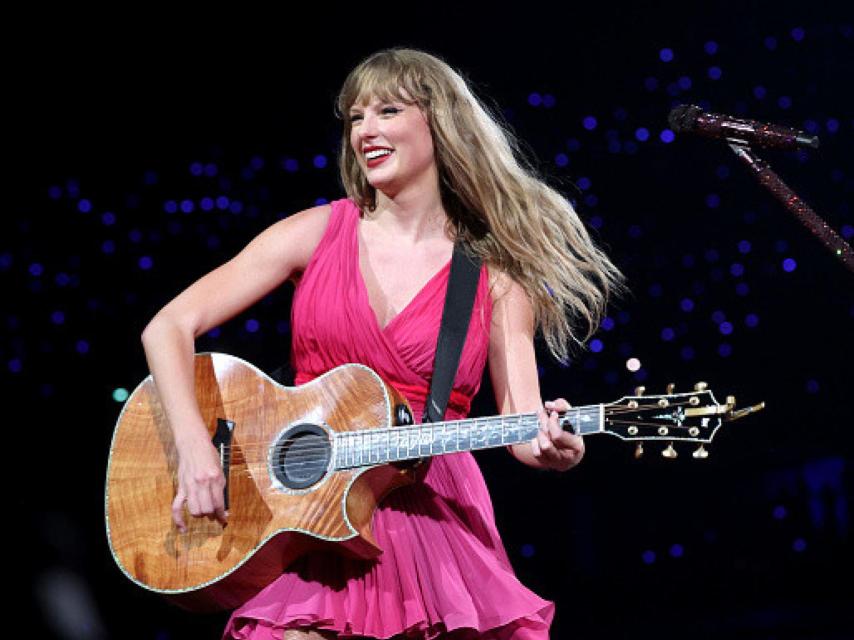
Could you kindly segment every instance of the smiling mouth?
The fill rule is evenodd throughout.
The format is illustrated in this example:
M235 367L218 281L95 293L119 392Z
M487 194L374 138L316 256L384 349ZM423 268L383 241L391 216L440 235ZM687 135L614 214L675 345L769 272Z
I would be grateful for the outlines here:
M372 168L386 161L394 152L390 150L375 150L377 151L372 151L365 154L366 163L369 168Z

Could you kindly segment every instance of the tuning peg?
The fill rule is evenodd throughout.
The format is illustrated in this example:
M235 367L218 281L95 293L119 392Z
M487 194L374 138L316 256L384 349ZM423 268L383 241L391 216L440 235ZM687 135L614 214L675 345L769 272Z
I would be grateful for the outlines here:
M645 390L645 386L637 386L634 391L634 395L638 396L642 396L644 394Z
M676 386L675 383L668 383L666 387L666 392L668 395L672 395L675 391Z
M703 391L707 389L708 385L706 382L700 381L701 382L697 382L694 386L694 390L699 392Z
M643 446L641 442L639 442L636 447L634 454L635 459L640 459L643 455L644 451L643 450Z
M667 448L662 451L662 456L668 459L675 459L678 455L677 451L673 447L672 442L668 444Z
M709 457L709 453L704 447L701 443L697 450L693 451L692 456L696 459L705 459Z

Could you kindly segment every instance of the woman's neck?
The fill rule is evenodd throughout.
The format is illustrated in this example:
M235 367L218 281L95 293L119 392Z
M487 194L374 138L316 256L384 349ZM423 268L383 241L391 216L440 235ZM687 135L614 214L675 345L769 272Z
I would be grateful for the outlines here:
M400 192L391 197L377 190L377 207L369 218L386 232L413 243L445 234L447 215L444 209L438 189L424 190L411 189Z

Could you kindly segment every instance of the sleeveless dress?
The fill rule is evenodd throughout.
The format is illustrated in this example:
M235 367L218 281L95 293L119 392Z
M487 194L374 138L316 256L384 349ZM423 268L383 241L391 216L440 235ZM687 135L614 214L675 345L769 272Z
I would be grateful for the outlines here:
M554 603L541 598L521 584L514 573L495 524L491 500L480 469L470 451L433 457L423 482L393 490L377 507L372 523L377 542L383 550L378 560L357 560L333 553L309 553L291 565L281 576L232 613L223 638L281 639L286 628L311 627L336 631L340 637L407 638L431 639L456 629L469 629L470 637L498 640L545 640L554 615ZM295 291L292 308L292 361L299 385L343 363L356 362L369 366L408 397L416 419L420 420L429 386L450 267L450 261L429 280L408 305L384 328L380 328L370 304L359 266L358 207L350 200L333 201L329 224ZM482 267L471 320L446 418L464 418L479 387L487 355L491 309L486 266Z

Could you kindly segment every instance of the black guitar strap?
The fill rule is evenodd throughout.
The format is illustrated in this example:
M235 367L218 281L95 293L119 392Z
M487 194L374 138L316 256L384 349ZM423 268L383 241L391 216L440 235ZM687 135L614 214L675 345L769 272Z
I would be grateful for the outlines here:
M443 420L453 384L458 368L462 350L468 330L480 272L481 262L479 258L469 255L458 242L454 247L444 308L440 328L429 395L426 401L422 422L435 422Z

